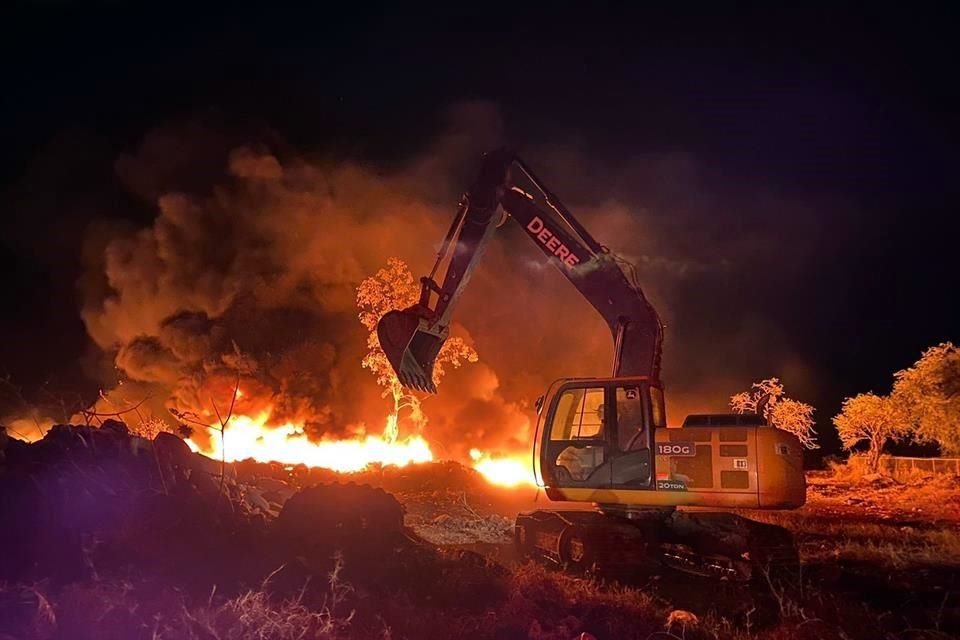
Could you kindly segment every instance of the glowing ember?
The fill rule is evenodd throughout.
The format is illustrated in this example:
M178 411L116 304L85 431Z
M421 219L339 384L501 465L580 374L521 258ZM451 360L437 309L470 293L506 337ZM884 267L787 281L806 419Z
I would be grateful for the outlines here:
M267 425L271 414L267 411L255 417L235 416L231 419L226 431L225 459L230 462L251 458L260 462L277 462L285 464L304 464L308 466L326 468L340 472L359 471L372 464L403 466L410 464L432 461L433 455L426 441L417 435L401 440L396 438L396 426L388 423L384 436L369 435L364 438L329 441L310 441L299 424ZM219 434L214 434L208 448L202 448L188 438L187 443L193 450L219 460L223 454Z
M472 449L469 454L474 462L474 468L482 474L492 484L509 487L525 485L535 486L536 484L529 455L513 457L500 457L494 458L476 449Z

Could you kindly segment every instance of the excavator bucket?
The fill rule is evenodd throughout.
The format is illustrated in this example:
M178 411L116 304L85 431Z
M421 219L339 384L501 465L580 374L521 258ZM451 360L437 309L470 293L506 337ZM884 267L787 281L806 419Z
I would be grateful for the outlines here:
M377 326L377 334L382 348L402 385L422 391L436 393L436 387L433 381L433 371L436 358L447 337L430 329L428 322L412 309L391 311L382 316Z

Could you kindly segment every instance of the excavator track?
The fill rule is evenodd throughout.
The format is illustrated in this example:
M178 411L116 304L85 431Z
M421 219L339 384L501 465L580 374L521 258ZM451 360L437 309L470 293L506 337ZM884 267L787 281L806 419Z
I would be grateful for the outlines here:
M707 579L748 584L759 592L783 592L799 588L799 558L790 533L783 528L756 522L727 512L670 511L649 509L624 512L541 510L519 514L515 528L515 541L519 556L576 573L608 578L634 580L668 570Z
M515 540L519 556L523 559L531 559L581 574L608 575L626 568L637 570L653 568L650 562L652 548L656 545L655 530L624 520L615 519L595 511L539 511L518 514L515 530Z

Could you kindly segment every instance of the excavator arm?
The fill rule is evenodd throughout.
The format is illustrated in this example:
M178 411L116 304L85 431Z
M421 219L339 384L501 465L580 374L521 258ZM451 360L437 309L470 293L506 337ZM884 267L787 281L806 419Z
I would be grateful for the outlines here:
M633 267L601 246L521 160L508 150L497 150L486 155L478 178L462 198L457 214L443 242L431 275L421 278L421 297L417 304L407 309L389 312L382 317L377 328L381 346L403 385L424 391L437 392L433 377L433 365L448 335L452 313L487 245L503 218L500 212L518 222L534 243L591 304L608 324L615 344L613 376L646 376L659 381L662 344L662 325L656 312L633 277ZM520 186L521 179L524 186L539 193L546 207L542 207L534 197Z

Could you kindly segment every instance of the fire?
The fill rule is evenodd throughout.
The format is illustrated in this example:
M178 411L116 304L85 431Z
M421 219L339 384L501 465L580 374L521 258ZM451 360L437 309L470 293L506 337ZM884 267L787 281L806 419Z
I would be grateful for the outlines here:
M433 455L427 442L417 435L397 440L395 425L388 424L383 435L352 439L310 441L301 426L293 423L269 425L270 410L256 416L234 415L227 427L225 452L218 433L213 436L208 447L202 448L188 438L187 443L192 449L215 459L223 458L230 462L251 458L260 462L276 462L326 468L340 472L357 472L373 464L398 466L433 461Z
M17 418L9 420L5 425L7 434L17 439L30 443L35 442L42 439L46 433L53 425L55 421L45 418L31 417L29 418Z
M529 456L499 457L495 458L477 449L471 449L470 454L474 468L482 474L492 484L508 487L515 487L523 485L535 486L536 484Z
M270 422L271 411L267 410L255 416L236 415L231 418L226 430L224 447L219 434L219 425L212 425L213 434L207 446L200 446L191 439L185 440L191 449L214 459L223 459L232 462L251 458L260 462L275 462L325 468L344 473L360 471L373 464L402 467L412 464L434 461L434 456L427 441L419 435L400 438L396 416L388 417L383 434L347 439L313 441L308 438L302 424L289 422L277 425ZM470 453L474 468L491 484L507 487L534 486L535 482L528 456L493 456L473 448Z
M304 431L303 425L290 422L277 425L270 423L271 409L254 416L234 415L227 426L225 453L220 436L218 423L210 426L213 431L208 445L202 446L190 439L185 441L192 450L212 458L233 462L251 458L260 462L276 462L293 465L297 464L325 468L344 473L360 471L373 464L403 467L408 465L433 461L434 456L427 441L419 435L400 438L396 416L389 416L382 434L348 439L311 441ZM469 453L474 468L491 484L506 487L537 486L528 455L494 456L473 448ZM14 421L21 430L10 430L11 435L28 442L39 440L45 431L39 423ZM26 427L35 427L37 432L33 433Z

